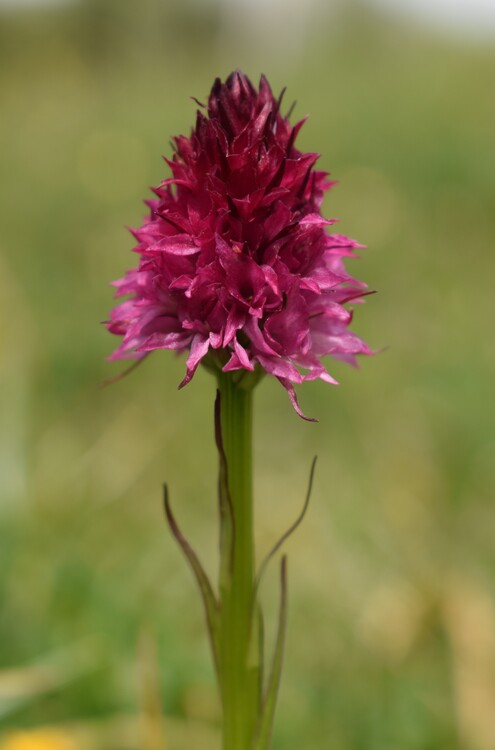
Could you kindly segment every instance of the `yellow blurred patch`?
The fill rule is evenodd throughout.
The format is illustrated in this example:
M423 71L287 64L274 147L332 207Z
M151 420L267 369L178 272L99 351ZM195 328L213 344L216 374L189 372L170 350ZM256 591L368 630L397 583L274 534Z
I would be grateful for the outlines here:
M493 750L495 743L495 605L489 590L479 581L462 574L453 574L447 582L445 592L443 611L445 624L452 646L454 689L457 709L456 716L460 734L465 746L471 750Z
M30 732L16 732L9 735L0 742L0 750L78 750L78 746L70 736L64 732L51 730L42 730Z

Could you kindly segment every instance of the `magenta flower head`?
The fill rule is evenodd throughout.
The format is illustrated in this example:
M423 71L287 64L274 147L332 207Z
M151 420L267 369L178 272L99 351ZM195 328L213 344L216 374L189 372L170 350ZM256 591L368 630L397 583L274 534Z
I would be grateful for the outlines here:
M200 363L243 374L265 372L275 376L288 392L294 407L301 416L293 385L318 378L334 384L321 359L328 355L355 365L356 354L371 354L369 347L348 328L353 316L345 303L361 301L367 285L349 276L344 267L344 258L353 256L358 243L342 235L326 232L334 221L323 218L320 211L323 195L332 185L326 172L315 169L318 153L301 153L294 144L304 119L294 125L280 112L281 98L275 98L265 77L261 78L258 91L241 71L232 73L224 84L218 78L189 138L181 136L174 139L175 152L171 160L165 159L173 174L154 190L157 199L146 201L151 213L134 233L140 264L115 283L116 296L131 295L113 310L107 329L124 339L110 359L142 357L159 348L188 352L183 387L190 381Z

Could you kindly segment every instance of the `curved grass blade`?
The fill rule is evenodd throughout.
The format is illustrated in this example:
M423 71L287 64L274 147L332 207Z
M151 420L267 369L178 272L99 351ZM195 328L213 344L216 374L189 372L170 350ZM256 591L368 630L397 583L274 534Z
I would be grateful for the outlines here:
M263 560L256 578L254 589L256 593L263 575L268 565L276 553L299 526L302 522L308 509L311 496L315 470L317 459L317 455L313 459L311 467L307 491L303 507L298 517L285 533L281 537Z
M220 610L218 602L208 577L195 552L180 530L172 513L168 495L168 489L166 483L164 486L164 504L167 520L172 533L182 550L190 565L200 589L205 611L208 629L217 675L220 676L220 635Z
M261 617L261 613L258 602L258 592L263 575L268 565L276 553L302 522L308 509L311 496L317 457L315 456L312 462L307 491L303 507L298 517L285 533L281 537L264 559L260 567L254 583L251 620L250 629L250 653L254 653L255 649L259 645L259 689L260 701L262 696L262 687L264 664L263 635L263 623Z
M281 561L281 595L278 628L272 666L262 707L254 743L252 750L269 750L272 736L276 704L280 683L282 669L287 619L287 559L285 555Z

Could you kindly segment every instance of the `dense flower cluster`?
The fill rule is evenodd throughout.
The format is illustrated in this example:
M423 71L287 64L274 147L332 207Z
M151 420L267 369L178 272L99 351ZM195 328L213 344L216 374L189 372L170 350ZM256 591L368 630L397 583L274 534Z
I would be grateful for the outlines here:
M132 295L112 311L108 329L124 339L112 358L141 357L159 348L189 352L183 386L191 380L199 363L210 353L225 371L261 369L277 377L288 392L295 409L299 412L293 384L318 378L335 383L320 360L326 355L354 364L356 354L371 353L365 342L348 330L353 314L343 306L351 300L357 302L367 286L347 275L343 262L360 245L341 234L328 234L325 228L335 222L321 217L320 209L324 192L332 186L325 173L314 168L319 154L298 152L294 142L304 120L292 125L280 111L281 98L275 99L267 80L262 76L258 91L244 74L235 71L225 83L215 80L205 113L198 111L196 125L189 138L181 136L174 139L175 153L167 163L173 175L154 190L157 198L148 202L150 213L142 227L134 231L140 264L115 283L117 296Z

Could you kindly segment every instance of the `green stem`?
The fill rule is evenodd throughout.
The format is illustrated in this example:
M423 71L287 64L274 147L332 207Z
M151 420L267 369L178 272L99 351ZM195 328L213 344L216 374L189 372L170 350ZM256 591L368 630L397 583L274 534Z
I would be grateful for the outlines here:
M228 481L234 521L233 538L233 555L223 544L221 550L222 557L229 555L229 560L221 559L221 571L229 570L229 575L221 575L220 587L221 626L220 633L221 690L223 710L223 750L250 750L259 711L259 666L250 653L251 622L253 614L254 572L253 502L252 493L252 390L243 388L236 383L232 374L220 373L218 378L220 394L222 439L227 463Z

